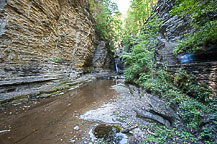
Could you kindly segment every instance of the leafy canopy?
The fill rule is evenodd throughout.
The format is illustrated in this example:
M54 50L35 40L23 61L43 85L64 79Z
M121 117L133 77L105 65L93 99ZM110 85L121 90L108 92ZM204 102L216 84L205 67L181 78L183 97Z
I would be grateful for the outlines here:
M89 0L90 6L90 8L94 15L94 17L96 21L96 28L95 26L97 36L99 40L103 40L109 42L110 48L113 49L114 49L115 42L121 37L121 27L122 23L120 19L121 14L119 12L117 4L113 2L110 1L112 0L97 0L99 1L93 0Z

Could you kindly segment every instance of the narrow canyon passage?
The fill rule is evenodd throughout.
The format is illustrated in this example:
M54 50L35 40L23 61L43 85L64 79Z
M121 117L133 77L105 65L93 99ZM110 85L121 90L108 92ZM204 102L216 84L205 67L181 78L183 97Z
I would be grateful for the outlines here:
M217 0L0 0L0 144L131 144L205 144L209 143L217 144L217 4Z
M5 112L0 112L0 130L10 130L4 133L0 133L0 143L3 144L40 144L69 143L70 139L76 140L77 141L81 140L83 134L91 128L95 123L85 121L78 119L79 115L89 110L94 109L116 97L117 95L115 91L110 88L115 82L108 80L97 80L81 87L81 88L70 91L62 95L48 99L40 100L37 104L33 104L33 102L20 106L13 108L11 108Z

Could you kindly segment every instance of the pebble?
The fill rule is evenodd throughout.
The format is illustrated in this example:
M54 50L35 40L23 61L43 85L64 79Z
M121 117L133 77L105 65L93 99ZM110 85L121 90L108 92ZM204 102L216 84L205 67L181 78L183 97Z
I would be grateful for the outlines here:
M74 143L75 141L72 137L69 141L70 143Z
M26 108L30 108L32 106L28 106L24 105L23 107Z
M74 129L75 130L79 131L78 130L80 129L79 126L75 126Z
M65 93L63 92L58 95L63 95Z
M10 132L10 130L0 130L0 135L1 133Z

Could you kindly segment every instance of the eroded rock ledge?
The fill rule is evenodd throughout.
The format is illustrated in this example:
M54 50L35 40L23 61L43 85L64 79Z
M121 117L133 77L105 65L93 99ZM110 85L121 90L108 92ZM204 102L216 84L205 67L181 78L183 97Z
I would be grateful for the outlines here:
M51 82L55 80L68 79L73 79L77 72L76 68L80 68L92 62L92 58L95 50L95 23L88 8L88 4L81 1L67 0L50 0L46 1L40 0L1 0L0 3L0 50L0 97L4 96L5 92L12 91L8 86L13 86L14 91L18 91L21 89L20 85L28 83L28 88L32 88L31 84L41 82L39 83Z

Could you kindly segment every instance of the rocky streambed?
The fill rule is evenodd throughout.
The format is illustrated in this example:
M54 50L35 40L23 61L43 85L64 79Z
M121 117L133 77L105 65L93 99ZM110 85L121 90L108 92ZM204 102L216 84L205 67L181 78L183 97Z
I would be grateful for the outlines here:
M150 120L155 121L171 128L175 114L172 109L168 109L163 101L157 98L143 92L141 89L131 85L126 85L123 79L104 80L112 78L111 76L99 75L86 75L82 78L87 78L86 84L84 84L78 88L74 87L66 91L54 96L49 96L50 98L31 100L21 104L2 108L0 115L0 143L3 144L23 143L40 144L67 143L115 143L119 144L132 143L141 143L146 135L147 131L141 130L139 126L148 124Z
M17 143L32 143L36 144L51 143L62 143L77 142L81 140L84 132L94 123L81 120L79 117L81 114L91 109L94 109L106 102L112 99L116 94L114 90L109 89L114 83L114 81L102 80L97 80L84 85L79 88L67 92L58 96L52 97L48 99L42 99L35 101L30 101L30 102L13 107L6 108L6 109L1 111L0 118L0 143L4 144Z
M87 111L82 115L80 117L81 119L98 123L89 131L89 135L87 140L93 142L98 142L101 141L93 135L91 135L98 127L102 127L102 124L106 124L115 128L112 129L117 133L114 133L109 138L106 134L106 139L101 139L102 143L109 143L126 144L124 143L137 144L142 143L145 138L146 134L152 133L147 129L145 130L140 127L146 125L152 123L150 122L155 122L166 126L171 128L176 118L176 114L172 109L167 107L165 102L154 96L146 93L141 89L135 86L125 84L123 80L117 80L115 85L110 88L114 89L118 93L117 98L103 105L96 109ZM114 127L120 127L120 130L118 130Z

